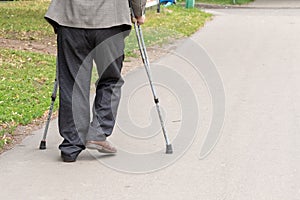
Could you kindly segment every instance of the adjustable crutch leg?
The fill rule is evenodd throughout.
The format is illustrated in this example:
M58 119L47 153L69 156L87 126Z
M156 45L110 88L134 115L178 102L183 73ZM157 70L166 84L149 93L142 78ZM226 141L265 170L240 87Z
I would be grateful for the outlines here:
M145 44L142 32L142 30L139 24L138 25L136 20L134 23L134 27L137 39L140 52L145 68L150 85L156 107L162 129L166 144L166 152L167 154L171 154L173 153L173 149L168 137L164 124L161 113L159 104L159 100L156 94L156 92L152 79L150 68L150 64L149 62ZM133 10L132 13L132 14L134 18Z
M40 143L39 149L43 150L46 149L46 139L50 122L51 121L51 117L53 112L54 103L56 99L58 84L58 67L56 62L56 77L55 79L53 91L51 97L51 104L50 106L48 115L45 128L44 130L43 137Z

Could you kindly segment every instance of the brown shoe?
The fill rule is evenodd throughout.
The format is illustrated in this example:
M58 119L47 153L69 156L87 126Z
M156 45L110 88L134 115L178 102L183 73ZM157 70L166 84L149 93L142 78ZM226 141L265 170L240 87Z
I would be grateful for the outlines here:
M90 149L97 150L102 153L112 153L112 154L117 152L117 149L113 146L112 145L110 142L106 141L87 141L86 146L86 148Z

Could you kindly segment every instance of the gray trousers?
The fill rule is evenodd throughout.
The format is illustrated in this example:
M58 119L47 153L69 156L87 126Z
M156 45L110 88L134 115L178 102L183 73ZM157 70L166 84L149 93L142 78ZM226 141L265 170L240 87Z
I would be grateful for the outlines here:
M80 153L85 147L85 142L89 140L104 141L107 137L111 135L115 124L115 119L118 107L123 80L120 74L124 57L124 38L129 35L130 30L130 26L125 25L103 29L82 29L59 26L57 32L58 60L59 99L59 132L64 139L59 148L63 153L72 156ZM93 106L93 116L90 120L90 89L93 61L95 61L99 77L96 83L96 94Z

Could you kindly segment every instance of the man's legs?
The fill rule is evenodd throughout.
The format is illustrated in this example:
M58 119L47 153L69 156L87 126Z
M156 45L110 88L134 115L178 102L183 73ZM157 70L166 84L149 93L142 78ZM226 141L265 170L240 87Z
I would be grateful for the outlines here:
M89 46L89 42L84 29L79 29L64 27L60 26L58 30L58 63L59 85L59 129L61 135L64 139L62 143L59 147L62 153L62 158L66 161L75 161L78 155L85 147L85 142L83 136L88 131L89 119L89 90L92 65L92 60L88 55L94 47Z
M120 92L123 81L120 74L124 57L124 39L129 33L129 26L121 26L105 29L79 29L64 27L59 27L58 32L58 57L60 96L59 123L60 134L65 139L59 147L62 152L63 161L75 161L77 156L85 147L85 140L89 141L91 147L103 152L110 153L114 153L115 151L106 140L107 136L111 135L115 123L115 119L120 97ZM93 109L93 121L89 127L90 116L89 115L89 92L90 80L92 65L92 59L96 61L99 78L96 88L96 96ZM102 141L101 146L96 141Z
M108 144L110 143L105 144L106 138L111 135L115 124L115 120L121 94L121 88L124 82L121 76L121 70L123 65L124 55L124 39L129 33L129 26L120 26L118 27L114 27L106 30L102 30L102 34L97 34L96 38L97 46L95 49L94 57L97 67L99 78L96 84L96 95L93 108L93 118L87 136L87 147L91 147L97 149L102 152L115 152L115 149ZM102 37L106 35L111 37L108 37L103 41ZM99 148L95 148L96 144L100 144ZM92 141L93 145L88 144Z

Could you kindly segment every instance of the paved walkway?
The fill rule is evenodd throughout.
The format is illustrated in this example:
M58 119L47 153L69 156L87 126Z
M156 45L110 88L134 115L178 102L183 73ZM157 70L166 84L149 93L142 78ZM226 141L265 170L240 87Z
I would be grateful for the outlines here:
M300 0L256 0L252 3L248 5L251 7L262 7L283 8L294 8L296 7L300 8Z
M120 154L111 157L98 154L92 151L83 152L76 163L61 163L57 146L61 140L58 135L56 119L51 124L47 145L48 149L44 151L37 150L43 130L36 131L19 145L0 156L0 199L10 200L21 199L71 199L148 200L182 199L193 200L203 199L208 200L224 199L235 200L283 200L300 200L300 105L300 79L299 58L300 12L296 9L228 9L222 10L211 10L217 16L189 40L180 44L175 52L153 64L153 72L160 97L167 128L174 144L174 155L164 155L163 141L152 105L151 94L147 86L142 68L131 73L126 77L127 83L123 93L121 108L117 126L112 140L120 150ZM226 97L226 112L222 135L212 152L203 159L198 159L207 134L216 124L210 124L215 115L215 111L222 108L223 100L215 101L216 94L222 96L222 90L215 92L209 89L219 88L215 84L221 77ZM210 62L203 49L209 54L215 65ZM216 75L214 69L218 70L220 77Z

